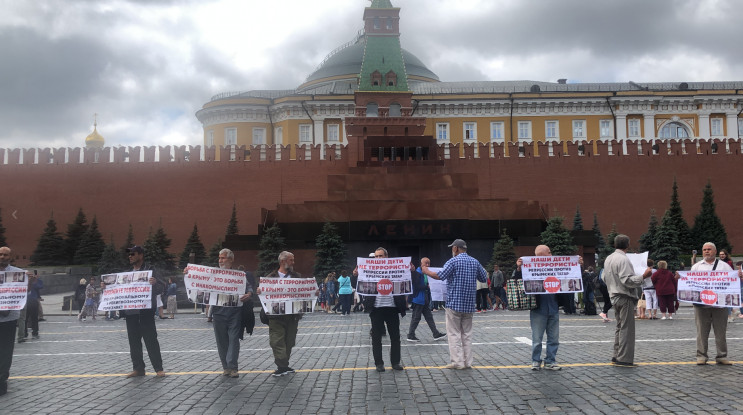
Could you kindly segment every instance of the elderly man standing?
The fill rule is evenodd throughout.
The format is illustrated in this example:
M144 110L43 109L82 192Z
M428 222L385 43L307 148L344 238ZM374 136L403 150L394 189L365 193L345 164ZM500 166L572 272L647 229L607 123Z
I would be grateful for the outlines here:
M0 311L0 396L7 393L9 373L12 362L17 321L20 316L20 310L7 310L5 311ZM12 257L11 250L8 246L0 247L0 271L23 271L22 269L9 265Z
M708 339L711 327L714 329L715 341L717 351L715 359L717 365L730 365L732 364L727 357L727 347L726 336L728 309L723 307L715 307L698 304L694 304L695 320L697 331L697 351L696 353L697 365L706 365L708 358ZM716 258L717 251L715 243L708 242L703 245L702 251L703 255L703 259L692 266L690 271L732 271L732 269L727 263ZM739 270L739 278L743 272ZM676 279L680 277L676 272Z
M162 294L162 288L155 277L153 271L153 276L148 280L153 286L151 308L139 310L125 310L126 324L130 350L130 354L133 365L133 371L126 375L127 378L145 376L145 365L143 357L142 341L144 341L151 362L157 377L164 377L165 375L154 318L157 308L156 297ZM148 271L153 269L150 265L144 262L144 249L140 246L134 246L128 249L128 256L131 267L130 271Z
M242 307L213 306L213 326L219 357L223 367L223 375L233 378L239 377L238 368L238 362L240 346L239 338L243 328L242 323ZM218 259L219 263L219 268L226 269L233 269L234 257L234 253L230 250L225 248L220 251ZM247 279L246 289L245 293L240 297L240 301L244 302L250 300L253 292L253 288L250 279Z
M642 275L636 275L633 267L626 254L631 239L627 235L620 234L615 238L614 245L617 250L606 258L604 268L604 279L613 305L615 309L615 315L617 324L615 332L615 339L612 363L619 367L637 367L634 363L635 332L634 309L639 299L638 292L644 279L652 276L652 269L648 267Z
M282 376L296 372L289 365L290 358L292 349L295 345L298 331L298 321L302 318L302 314L287 314L285 315L268 315L269 337L270 345L273 351L275 362L277 368L272 374L272 376ZM284 251L279 254L279 268L266 276L266 278L302 278L301 274L294 270L294 255L290 252ZM256 291L257 294L261 294L260 287Z
M464 369L471 368L473 361L472 350L472 321L475 310L476 292L476 281L487 282L487 272L477 260L467 255L467 243L461 239L456 239L449 246L452 250L452 259L448 260L440 272L436 273L425 266L421 267L423 273L434 279L448 281L447 290L446 325L450 356L450 364L445 368L454 369Z

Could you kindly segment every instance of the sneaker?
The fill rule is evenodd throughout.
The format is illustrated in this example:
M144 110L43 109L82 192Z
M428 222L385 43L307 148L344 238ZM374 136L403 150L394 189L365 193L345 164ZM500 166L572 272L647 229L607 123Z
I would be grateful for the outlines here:
M537 361L533 361L532 364L531 370L533 371L537 371L541 369L541 362Z
M38 339L40 338L39 334L33 334L32 337L32 339Z
M727 321L729 322L727 323L733 323L735 321L733 317L729 317Z
M36 321L43 322L47 320L44 318L38 318L38 320Z
M86 321L86 317L84 317L83 316L82 321Z
M616 361L617 362L613 362L613 365L618 367L622 367L631 368L638 367L638 365L630 362L626 362Z
M703 357L697 357L696 362L697 365L706 365L707 363L707 358Z
M145 372L143 371L137 371L135 370L126 375L126 378L140 377L145 376Z
M733 364L731 361L726 358L720 358L716 359L716 364L719 365L731 365Z
M558 365L554 363L545 363L544 365L544 369L547 370L557 371L561 370L561 367Z
M376 367L376 371L382 373L380 372L385 372L385 367L382 365L377 365Z
M448 369L461 370L466 368L464 366L460 366L452 363L450 363L443 368Z
M671 316L669 316L668 319L671 320L674 318Z
M239 374L237 370L231 370L229 374L227 376L231 378L239 378Z
M399 364L393 364L392 367L393 370L399 370L397 371L404 370L404 366L403 365L398 363Z
M433 336L434 340L436 341L441 340L447 337L447 333L438 333L438 334Z
M287 368L277 368L272 374L272 376L277 377L284 376L288 374Z
M287 374L291 374L296 372L295 371L294 369L290 367L286 367L285 370Z
M19 343L23 343L27 340L24 338L18 338L17 341Z
M417 343L421 341L416 337L414 336L408 336L407 339L408 342L413 342Z
M158 377L165 377L166 375L164 371L162 369L161 371L157 371L155 376Z
M668 317L665 316L661 317L661 320L666 320L667 318Z

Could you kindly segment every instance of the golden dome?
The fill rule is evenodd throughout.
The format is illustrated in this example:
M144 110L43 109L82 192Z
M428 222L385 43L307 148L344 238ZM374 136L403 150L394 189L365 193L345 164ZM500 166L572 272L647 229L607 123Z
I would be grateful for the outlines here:
M101 148L103 147L105 142L104 137L100 135L97 131L97 124L94 124L94 130L91 134L86 137L85 142L86 147Z

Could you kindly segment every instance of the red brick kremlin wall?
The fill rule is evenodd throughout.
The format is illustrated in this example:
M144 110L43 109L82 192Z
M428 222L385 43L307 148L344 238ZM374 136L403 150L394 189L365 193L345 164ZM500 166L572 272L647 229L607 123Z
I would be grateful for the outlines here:
M353 142L341 150L341 159L321 160L319 148L313 149L310 160L289 160L288 148L283 150L282 160L274 161L275 149L269 148L265 161L256 161L258 151L253 148L253 160L228 161L228 150L207 149L205 161L199 160L199 147L191 148L190 162L184 158L185 147L175 148L173 161L155 161L155 148L129 150L129 161L123 161L123 149L105 150L104 162L92 163L92 153L72 151L72 156L82 153L87 162L63 162L63 150L41 150L36 157L34 149L23 151L24 162L19 165L20 151L0 149L0 177L3 185L0 206L8 243L17 255L16 265L25 266L52 211L62 233L82 206L90 221L95 214L104 238L108 243L112 235L117 246L123 244L130 223L133 227L136 243L142 243L150 230L162 225L173 242L171 252L179 254L196 222L202 241L207 248L223 236L234 201L236 205L241 234L256 235L263 220L260 209L275 209L278 204L328 200L328 175L346 174L354 170L358 149ZM477 159L471 146L461 151L467 158L458 158L459 146L451 146L451 158L443 161L445 172L476 174L480 199L507 199L519 201L539 201L566 218L566 224L571 227L576 205L580 204L585 227L591 228L593 211L597 212L602 231L607 234L615 222L618 231L629 234L635 247L640 235L646 230L650 209L655 209L660 219L669 204L673 178L677 177L680 198L687 221L691 224L700 207L703 189L708 180L712 181L718 214L726 227L734 251L743 249L743 224L740 220L743 168L739 141L731 139L728 153L724 142L718 142L719 154L712 154L710 142L701 142L698 155L695 142L673 143L670 154L651 155L650 144L643 144L643 153L637 155L637 144L630 144L628 155L617 154L622 145L613 142L614 155L610 155L606 143L587 147L586 155L579 156L575 145L554 149L554 156L548 156L547 146L527 147L524 157L518 157L516 147L495 146L493 158L487 145L481 145ZM160 160L170 160L171 148L159 148ZM51 163L37 164L39 160L49 160L48 154L56 154ZM214 161L215 151L221 151L220 161Z

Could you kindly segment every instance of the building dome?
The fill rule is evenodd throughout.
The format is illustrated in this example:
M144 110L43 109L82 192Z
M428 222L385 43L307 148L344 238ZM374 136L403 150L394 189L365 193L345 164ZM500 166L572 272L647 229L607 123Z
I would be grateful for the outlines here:
M362 63L366 41L363 35L354 42L346 47L342 47L330 53L312 74L310 74L304 83L298 87L299 91L328 82L352 79L356 79L361 71ZM409 83L424 82L439 82L438 76L426 67L421 60L407 50L402 49L408 81Z
M94 125L94 130L91 134L86 137L85 142L86 147L91 148L102 148L105 143L104 137L100 135L97 131L97 125L98 124Z

